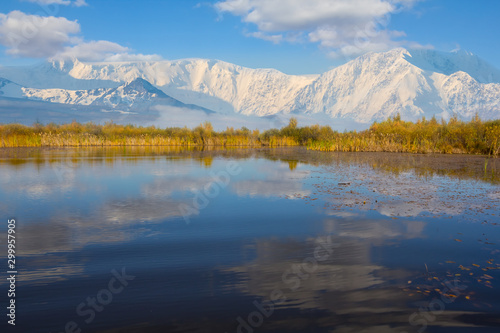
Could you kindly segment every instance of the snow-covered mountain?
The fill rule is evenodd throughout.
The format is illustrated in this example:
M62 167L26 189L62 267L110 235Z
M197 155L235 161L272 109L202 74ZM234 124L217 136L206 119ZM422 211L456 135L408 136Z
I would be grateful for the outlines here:
M231 113L236 112L246 114L268 115L280 112L283 105L295 96L299 90L314 80L315 76L291 76L272 69L250 69L220 61L199 59L187 59L175 61L140 62L100 63L83 63L77 60L71 63L61 61L57 61L27 68L0 68L0 75L13 80L26 87L42 89L64 88L74 90L83 90L105 88L114 88L125 82L129 82L137 78L142 78L159 88L168 95L185 103L198 105L222 113Z
M111 108L143 108L153 104L185 103L192 104L221 113L263 116L294 113L325 119L324 115L367 123L385 118L398 112L405 118L412 119L434 115L446 117L454 113L468 119L477 112L484 118L498 118L500 114L500 71L474 55L464 51L446 53L430 50L408 50L399 48L384 53L369 53L321 75L300 76L288 75L272 69L250 69L220 61L199 59L188 59L172 61L101 63L83 63L79 61L55 61L29 67L0 67L0 77L10 80L9 87L16 83L25 98L69 104L88 105L100 105ZM11 95L0 83L0 89L6 97L20 97Z
M369 53L322 75L311 84L301 90L297 96L284 107L285 112L296 112L313 113L323 112L337 118L351 118L361 122L367 122L384 119L399 112L405 119L415 119L434 115L446 117L454 113L465 118L470 118L477 112L486 118L500 115L500 72L471 54L447 54L429 50L409 51L402 48L382 53ZM459 69L466 68L469 72L465 72ZM463 59L469 57L470 63Z
M0 78L0 96L6 96L16 98L22 98L23 96L22 88L20 85L13 82L4 78Z
M44 89L36 88L21 88L27 98L34 100L46 101L50 102L68 104L79 105L100 106L115 109L138 111L142 111L146 110L153 105L159 105L181 107L210 112L212 111L193 105L188 105L177 100L169 96L142 78L138 78L114 88L100 88L85 90L70 90L55 88Z

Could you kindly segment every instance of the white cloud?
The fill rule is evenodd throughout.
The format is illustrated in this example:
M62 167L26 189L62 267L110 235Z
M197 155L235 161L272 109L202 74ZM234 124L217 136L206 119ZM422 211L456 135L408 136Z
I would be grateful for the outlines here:
M85 0L77 0L73 1L69 0L23 0L29 2L36 3L42 5L48 5L52 4L61 5L72 5L78 7L84 6L88 6L88 5Z
M380 16L393 11L393 5L385 1L379 0L339 0L335 1L313 0L304 1L300 0L227 0L216 4L216 8L223 12L229 12L239 16L244 16L244 22L255 23L261 31L269 31L305 30L331 24L335 21L339 23L344 23L352 24L352 21L358 22L362 22L372 18ZM351 21L349 22L339 22L340 21Z
M60 59L78 59L82 61L154 61L161 60L161 56L155 55L132 54L130 49L113 42L103 40L86 42L80 35L80 24L76 21L71 21L63 17L31 15L18 11L13 11L7 14L0 13L0 44L6 47L6 53L16 57ZM85 3L85 1L77 0L74 5ZM53 0L43 0L45 4Z
M50 58L54 60L69 59L77 59L82 61L97 62L101 61L108 62L106 61L115 62L138 61L158 61L162 59L159 55L132 54L130 49L113 42L102 40L98 41L80 42L75 45L66 47L60 52L59 52Z
M247 33L245 35L278 43L282 41L304 41L319 44L320 48L325 49L330 55L335 56L343 55L347 57L358 55L370 51L377 51L405 45L410 43L399 39L405 36L404 32L392 31L387 29L391 15L410 7L419 0L319 0L226 0L215 3L215 8L221 13L228 13L242 17L242 21L256 26L258 31ZM289 37L293 35L293 40Z
M105 61L116 62L124 62L145 61L158 61L162 60L162 56L155 54L148 55L140 54L131 54L127 52L123 52L125 53L118 53L107 56L104 60Z
M85 0L77 0L73 2L73 5L77 7L88 6L88 5Z
M129 49L120 45L116 43L101 40L99 41L81 42L75 45L71 46L67 46L62 50L53 56L52 58L59 59L77 59L85 61L99 61L111 56L117 53L121 53L128 52Z
M0 44L6 46L8 54L16 56L41 58L39 57L48 57L63 49L65 45L71 42L76 34L80 32L80 25L75 21L71 21L61 17L44 17L37 15L29 15L19 11L13 11L7 14L0 13Z
M262 32L258 31L258 32L245 33L245 36L250 37L261 39L272 42L276 44L280 43L283 39L283 35L279 34L275 35L266 34Z

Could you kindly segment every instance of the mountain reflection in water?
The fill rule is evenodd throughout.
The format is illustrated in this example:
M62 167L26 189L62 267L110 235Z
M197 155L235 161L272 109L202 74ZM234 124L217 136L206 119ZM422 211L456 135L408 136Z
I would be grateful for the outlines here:
M24 332L63 332L67 323L74 320L84 332L238 332L416 332L425 327L426 332L497 332L500 323L499 284L500 163L498 159L476 156L448 156L371 153L316 153L301 148L273 149L185 149L177 147L124 147L77 149L0 149L0 215L17 218L17 230L19 329ZM106 286L114 270L123 269L136 278L88 324L76 311L77 306ZM326 241L336 245L324 260L318 260L316 249ZM257 305L265 304L271 313L267 317ZM280 302L271 302L277 290L282 297ZM445 289L451 284L461 289Z

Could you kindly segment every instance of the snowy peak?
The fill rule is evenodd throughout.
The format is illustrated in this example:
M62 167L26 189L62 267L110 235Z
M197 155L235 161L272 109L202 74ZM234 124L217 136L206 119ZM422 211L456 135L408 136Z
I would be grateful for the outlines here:
M155 87L147 81L141 78L138 78L124 85L122 89L125 94L151 98L170 98L164 92Z
M12 84L13 82L11 81L0 77L0 88L1 88L7 85L8 84Z
M0 96L5 94L5 92L3 90L5 87L15 85L17 85L11 81L0 77Z
M60 72L64 72L66 73L72 70L73 68L78 66L78 65L82 63L77 59L76 58L72 60L55 60L49 61L39 66L47 67L46 71L55 70Z
M426 72L443 74L449 76L457 72L465 72L480 83L500 83L500 70L496 68L476 55L464 50L458 50L450 52L444 52L426 49L410 49L398 48L385 52L371 52L359 57L342 66L350 66L359 67L365 70L374 73L388 67L399 66L403 63L408 63ZM336 71L341 66L330 71Z
M414 120L424 116L438 115L446 117L454 113L467 118L477 112L489 118L500 113L500 83L483 84L483 82L495 81L497 70L475 56L464 52L448 54L427 50L409 51L405 49L395 49L388 52L366 54L350 62L325 73L298 93L294 100L288 103L284 108L284 112L326 113L335 118L350 118L364 123L376 120L382 120L399 112L404 118Z
M19 84L15 83L10 80L0 77L0 96L4 96L18 98L22 97L23 93L22 92L22 88Z
M405 59L412 64L426 71L440 73L448 76L461 71L467 73L477 81L481 83L500 83L500 71L477 56L469 52L462 50L455 51L448 53L432 50L409 50L405 55Z
M50 102L65 104L78 105L99 106L111 109L117 109L129 111L143 111L147 110L154 105L163 105L195 109L210 113L211 111L199 107L195 105L187 105L169 96L142 78L137 78L116 88L104 88L84 90L46 89L26 88L22 88L25 97L29 99Z
M53 61L51 62L45 62L30 66L18 66L0 67L0 76L21 85L25 87L41 89L57 89L84 90L102 88L113 88L119 86L120 83L106 79L102 79L89 77L82 79L73 74L74 70L83 72L88 69L92 65L82 63L78 61Z
M97 98L90 104L95 105L100 105L115 108L120 107L130 109L135 107L139 107L143 108L154 103L171 104L181 103L180 102L170 97L147 81L141 78L137 78L128 83L122 85L116 88L109 89ZM87 94L94 96L99 95L100 89L88 91Z

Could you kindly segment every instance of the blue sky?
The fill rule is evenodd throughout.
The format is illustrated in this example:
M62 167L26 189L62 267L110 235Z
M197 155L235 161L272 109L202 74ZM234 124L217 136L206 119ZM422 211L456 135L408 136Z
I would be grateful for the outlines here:
M500 69L500 19L500 0L461 1L441 0L223 0L216 1L178 0L2 0L0 6L0 65L31 64L46 59L78 58L85 61L144 60L191 58L208 58L222 60L248 67L275 68L289 74L321 73L368 51L382 51L396 47L429 48L445 51L461 48L475 53Z

